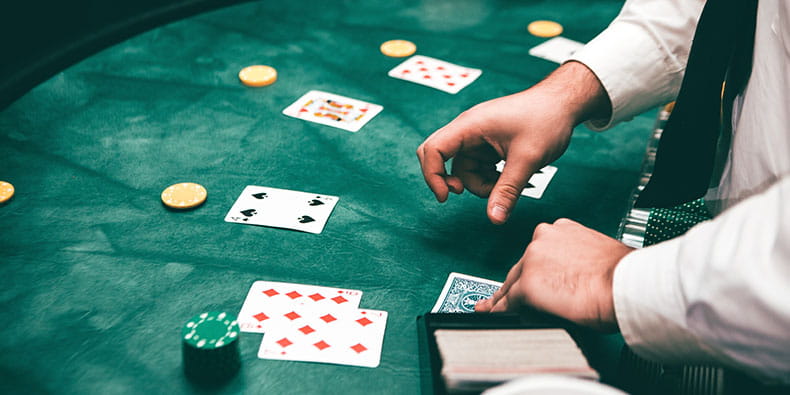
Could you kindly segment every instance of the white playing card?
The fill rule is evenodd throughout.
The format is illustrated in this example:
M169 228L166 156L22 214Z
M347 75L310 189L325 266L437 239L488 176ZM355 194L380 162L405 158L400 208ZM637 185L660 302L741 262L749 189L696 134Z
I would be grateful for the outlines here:
M540 199L545 191L549 183L557 171L557 168L553 166L547 165L539 170L530 178L526 187L522 191L521 195L524 196L536 199ZM500 161L496 166L497 172L502 172L505 165L505 161Z
M585 44L559 36L542 43L528 50L530 55L538 57L561 64L569 58L577 51L582 48Z
M382 106L329 93L315 90L307 93L282 111L284 115L346 130L355 133L382 110Z
M226 222L257 225L296 230L316 234L320 234L340 197L319 194L250 185L246 187L225 217Z
M450 93L454 94L470 84L481 75L482 71L478 69L468 68L460 66L440 60L416 54L391 70L388 75L392 77L424 85Z
M449 275L441 293L431 311L433 313L473 313L475 304L480 300L487 299L491 297L502 285L502 283L478 277L453 272Z
M283 282L255 281L251 287L238 316L239 326L242 332L265 333L270 329L290 322L290 317L303 314L302 307L328 311L347 310L357 310L362 295L362 291Z
M358 309L333 312L318 312L298 318L285 325L279 326L265 334L258 353L258 358L328 363L369 367L379 366L388 312L375 310Z

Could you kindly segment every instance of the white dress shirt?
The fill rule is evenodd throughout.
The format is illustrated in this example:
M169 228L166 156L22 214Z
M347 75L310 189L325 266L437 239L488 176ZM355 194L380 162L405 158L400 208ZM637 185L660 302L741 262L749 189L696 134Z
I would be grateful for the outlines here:
M735 100L732 142L725 164L718 187L707 191L706 200L714 205L715 218L693 228L681 237L633 252L622 259L615 270L613 289L616 316L624 338L636 353L659 362L719 363L740 369L764 380L790 383L790 0L759 0L753 67L746 91ZM704 3L700 0L628 0L619 15L605 31L574 55L573 60L584 63L596 74L609 95L613 106L611 119L587 123L592 129L603 130L646 110L673 100L679 89L696 25Z

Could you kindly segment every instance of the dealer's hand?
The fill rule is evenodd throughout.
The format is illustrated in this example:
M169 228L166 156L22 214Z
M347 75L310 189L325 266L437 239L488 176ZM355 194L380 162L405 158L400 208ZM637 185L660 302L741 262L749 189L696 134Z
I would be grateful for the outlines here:
M610 110L609 99L600 83L591 71L580 63L570 62L562 66L543 81L526 91L481 103L461 114L454 120L428 137L417 150L425 181L440 202L444 202L450 192L461 194L465 188L477 196L488 197L487 213L492 223L501 224L507 220L529 178L540 168L558 158L567 149L574 126L591 117L608 117ZM495 166L502 158L507 161L501 176L496 172ZM445 162L453 159L451 173L447 173Z
M479 312L491 312L512 311L526 305L560 316L577 323L605 330L613 330L617 327L612 290L613 275L616 264L633 249L618 241L569 219L560 219L552 224L541 224L536 227L532 239L518 263L511 269L502 287L489 299L479 301L474 309Z

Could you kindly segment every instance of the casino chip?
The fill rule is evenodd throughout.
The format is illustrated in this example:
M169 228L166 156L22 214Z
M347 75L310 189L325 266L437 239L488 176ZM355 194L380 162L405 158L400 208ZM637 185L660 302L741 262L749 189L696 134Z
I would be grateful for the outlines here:
M13 197L15 190L12 184L4 181L0 181L0 204L4 203L8 201Z
M410 41L402 40L391 40L385 42L381 44L380 49L383 54L387 56L394 57L404 57L412 55L416 52L416 45Z
M193 380L215 384L234 376L240 368L241 364L238 342L240 331L235 315L224 312L211 311L194 316L182 327L182 354L184 371L188 378Z
M532 34L539 37L554 37L560 35L563 31L563 27L558 23L553 21L543 20L537 20L539 21L534 21L528 25L527 30Z
M277 79L277 72L273 67L262 65L254 65L246 67L239 72L238 76L242 83L251 87L260 87L273 84Z
M162 202L168 207L176 209L187 209L196 207L204 203L207 197L207 190L202 186L195 183L178 183L168 187L162 192L161 197Z

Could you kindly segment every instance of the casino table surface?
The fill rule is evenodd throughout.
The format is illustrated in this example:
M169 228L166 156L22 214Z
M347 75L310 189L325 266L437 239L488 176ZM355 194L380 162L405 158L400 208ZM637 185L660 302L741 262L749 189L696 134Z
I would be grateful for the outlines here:
M214 391L233 393L415 393L421 390L415 317L430 310L450 271L501 280L528 244L534 225L566 216L614 237L629 202L656 112L649 112L602 134L578 126L566 154L554 163L559 170L540 201L523 197L506 226L493 226L485 216L486 201L465 192L440 205L425 185L414 152L425 137L476 103L526 89L557 66L527 54L528 49L544 41L525 30L530 21L549 18L565 26L563 36L586 43L609 24L622 5L622 1L428 1L384 0L363 2L275 1L245 3L190 17L146 32L104 50L53 76L0 112L0 179L14 184L17 194L0 208L0 318L0 388L3 392L108 393L186 393L203 391L182 374L180 328L191 316L210 309L237 312L254 280L284 281L363 290L361 307L390 312L379 368L261 360L256 355L262 335L244 333L239 340L243 367L236 378ZM340 201L321 235L223 222L224 215L247 184L339 195ZM417 53L484 70L479 79L455 95L389 77L386 72L404 60L381 55L378 45L393 38L416 42ZM384 111L356 133L286 117L281 111L308 90L322 90L383 105ZM197 182L208 189L207 203L191 211L168 211L159 200L163 188L178 182ZM252 63L276 67L280 79L269 87L251 88L240 84L236 73ZM619 335L596 335L599 346L590 352L605 360L603 378L612 377L622 340Z

